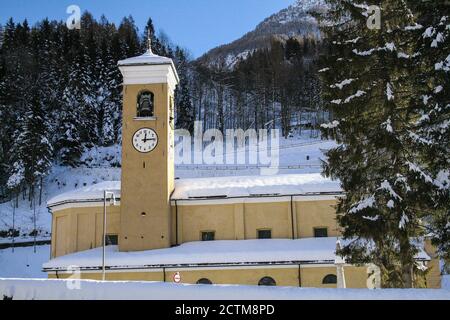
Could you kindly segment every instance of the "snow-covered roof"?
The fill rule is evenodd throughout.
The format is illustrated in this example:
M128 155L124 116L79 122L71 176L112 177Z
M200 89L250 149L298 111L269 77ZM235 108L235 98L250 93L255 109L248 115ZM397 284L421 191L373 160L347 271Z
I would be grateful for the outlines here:
M264 176L237 176L213 178L207 178L185 179L176 181L176 188L172 198L173 200L218 197L246 197L270 195L293 195L306 194L329 193L342 193L339 181L334 181L330 179L322 177L320 173L314 174L297 174Z
M242 176L220 177L185 179L175 181L175 190L172 196L172 200L223 198L256 197L271 196L301 195L331 193L341 193L342 190L338 181L333 181L323 177L319 174L291 174L287 175L261 176ZM49 207L61 204L73 202L88 202L97 201L103 199L103 190L114 191L116 198L120 198L120 181L106 181L98 184L64 193L50 199L47 203Z
M108 246L106 254L106 266L112 269L121 269L126 268L133 269L145 267L178 266L208 265L215 264L236 264L240 265L264 263L274 264L278 263L301 262L327 263L334 264L336 259L335 251L337 238L333 237L326 238L306 238L293 240L285 239L232 240L193 242L186 243L177 247L145 251L131 252L119 252L117 246ZM44 269L48 270L65 269L73 264L81 268L96 269L102 267L102 247L90 250L71 254L53 259L43 265ZM429 260L429 256L425 252L421 252L417 258Z
M307 194L334 193L341 193L342 190L338 181L334 181L323 177L319 174L291 174L287 175L261 176L240 176L184 179L175 181L175 190L172 196L172 200L212 198L230 198L243 197L279 196ZM103 199L103 190L114 191L116 198L120 198L120 181L106 181L98 184L64 193L53 198L48 201L48 206L54 206L59 204L71 202L93 201Z
M235 263L237 264L250 263L298 261L326 261L334 263L336 243L336 238L310 238L297 240L277 239L206 241L202 242L190 242L172 248L135 252L119 252L117 246L107 246L106 265L110 267L135 267L169 265L189 265ZM93 268L102 266L102 249L98 248L55 258L42 266L46 269L52 269L65 268L71 265L76 265L82 268Z
M47 203L48 206L54 206L60 204L74 202L96 201L104 199L104 190L114 192L115 198L120 198L121 181L108 181L100 183L90 186L63 193L50 199Z
M146 65L162 65L166 64L173 65L173 63L172 59L154 54L154 53L149 50L147 52L142 55L130 58L124 60L120 60L118 63L119 66Z

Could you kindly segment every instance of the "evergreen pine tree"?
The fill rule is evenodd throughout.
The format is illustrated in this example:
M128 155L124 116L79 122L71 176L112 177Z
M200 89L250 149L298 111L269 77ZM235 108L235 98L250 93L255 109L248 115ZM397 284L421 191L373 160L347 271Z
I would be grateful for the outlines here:
M423 185L429 212L425 220L430 235L440 254L446 261L450 262L450 125L450 105L449 101L450 79L450 14L448 1L438 0L432 2L420 1L409 1L418 20L418 25L410 31L415 32L416 46L415 53L411 58L415 66L411 75L415 80L415 84L417 88L411 108L418 117L408 125L404 140L410 144L410 152L414 157L410 164L410 168L417 176L417 183Z
M340 145L326 153L329 159L324 164L324 171L327 176L340 180L346 197L340 199L337 209L338 221L345 239L352 239L340 251L352 263L366 263L373 262L381 268L383 287L413 287L415 275L423 274L422 269L414 260L421 244L412 240L425 234L421 222L424 215L424 204L426 190L417 181L417 175L411 171L410 164L414 156L410 154L409 144L402 139L406 128L416 117L410 109L415 89L409 71L413 66L411 59L404 58L414 55L414 17L404 1L398 0L387 0L380 3L382 16L380 29L371 29L367 27L368 13L365 1L329 0L330 10L323 21L328 49L324 57L321 71L324 88L324 98L329 109L336 118L332 123L324 125L324 135L335 139Z
M62 95L63 109L60 115L57 139L55 145L59 159L64 164L74 167L78 165L83 148L81 135L81 131L84 127L82 123L84 120L84 116L82 112L84 100L83 85L79 78L81 77L80 72L80 66L78 62L75 62L71 69L67 86Z
M118 29L118 34L120 38L121 50L123 57L133 57L143 53L141 51L142 46L139 40L137 28L134 19L130 16L123 19Z
M78 166L80 157L82 153L83 149L79 132L80 124L79 114L76 111L77 102L75 97L71 94L69 90L66 90L63 97L64 101L69 106L61 112L60 125L57 132L58 137L55 146L58 151L59 158L62 164L74 167Z
M184 80L180 82L180 86L177 90L177 105L176 124L177 129L185 129L192 133L194 128L194 119L193 108L189 91L187 80L183 79Z
M111 59L106 42L102 42L101 55L98 56L97 61L96 68L98 72L96 88L97 88L97 93L96 98L98 114L98 131L99 141L101 145L109 145L115 141L114 126L116 114L116 107L115 102L113 99L112 92L115 88L114 76L112 72L110 63Z
M187 72L187 61L186 56L182 49L177 46L175 53L175 61L177 68L180 72L180 83L176 90L176 127L180 129L185 129L192 133L194 128L194 112L190 94L188 77Z
M2 24L0 22L0 48L2 47L4 40L4 28Z
M9 188L13 189L19 187L24 183L28 184L30 191L30 201L32 200L36 187L48 173L52 165L53 148L50 142L49 137L48 123L46 118L46 114L37 98L37 94L33 92L23 98L29 98L24 101L28 110L20 120L21 125L14 135L14 143L11 152L11 173L8 182Z
M117 67L117 61L115 61L110 51L109 50L106 59L106 68L107 72L106 77L109 90L110 94L108 101L108 116L109 118L108 123L110 127L109 131L113 130L112 131L112 136L108 133L108 141L112 143L118 143L121 141L122 113L122 96L121 75L119 70Z
M49 124L49 129L52 134L56 129L54 124L57 122L57 116L61 106L61 99L64 82L61 76L61 62L60 57L57 52L58 47L54 37L54 26L46 19L41 23L38 26L32 34L32 44L37 72L37 79L35 83L38 100L46 114Z
M30 183L32 186L40 182L48 173L52 165L53 153L53 147L50 141L49 126L45 112L41 103L36 100L31 110L26 115L25 127L27 132L29 132L29 136L24 137L24 141L34 145L31 151L30 163L28 164L32 171L30 173Z
M83 115L83 122L81 122L82 127L80 131L82 141L86 143L89 147L99 143L101 137L99 135L99 115L101 107L99 103L99 98L97 94L99 71L96 67L97 57L98 57L97 46L95 39L96 24L92 17L86 13L82 19L83 28L81 48L82 48L82 59L79 63L79 70L75 71L78 73L73 75L75 79L78 79L78 88L82 96L82 102L80 111Z

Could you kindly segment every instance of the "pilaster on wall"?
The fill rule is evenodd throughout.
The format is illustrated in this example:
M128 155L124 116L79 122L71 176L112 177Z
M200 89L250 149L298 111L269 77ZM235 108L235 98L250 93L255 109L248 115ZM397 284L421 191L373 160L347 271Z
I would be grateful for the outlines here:
M177 226L176 224L177 232L177 245L179 245L183 243L183 221L182 208L178 207L178 211L176 212L177 218L176 216Z
M426 239L424 243L424 249L426 253L430 256L431 260L428 264L428 272L426 276L426 287L429 288L437 289L441 288L441 274L439 257L436 252L436 248L431 244L431 239Z
M235 233L235 239L238 240L242 240L246 239L245 234L245 229L244 208L244 203L234 204L234 213Z
M53 216L53 212L52 214L51 231L52 238L51 236L51 249L50 258L52 259L56 257L56 226L55 219L57 219Z
M78 215L76 214L75 213L73 209L71 209L70 215L67 217L70 219L70 223L68 224L72 227L69 230L70 234L69 239L72 239L69 243L68 249L70 253L76 252L77 250L77 235Z
M298 239L298 228L297 213L297 209L296 202L292 200L291 205L289 211L289 218L288 220L293 230L293 237L294 239Z

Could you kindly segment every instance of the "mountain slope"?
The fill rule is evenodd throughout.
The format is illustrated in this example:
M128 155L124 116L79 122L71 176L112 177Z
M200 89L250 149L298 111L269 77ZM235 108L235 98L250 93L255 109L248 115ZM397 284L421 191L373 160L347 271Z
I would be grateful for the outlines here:
M245 59L252 52L258 49L267 48L270 44L273 37L285 38L296 36L304 36L319 37L319 31L316 19L310 13L323 10L323 0L297 0L296 3L267 18L262 22L252 31L247 33L243 37L228 44L220 46L211 50L197 60L199 64L213 68L219 68L232 69L241 59Z

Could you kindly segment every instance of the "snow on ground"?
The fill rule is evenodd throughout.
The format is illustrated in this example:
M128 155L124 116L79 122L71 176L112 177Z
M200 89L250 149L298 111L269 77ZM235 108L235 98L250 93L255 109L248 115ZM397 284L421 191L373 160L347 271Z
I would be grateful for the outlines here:
M191 285L155 282L105 282L84 280L79 282L72 280L67 281L61 280L36 280L14 279L0 279L0 296L11 297L18 300L93 300L97 299L108 300L246 300L374 300L450 300L450 290L426 289L330 289L286 287L270 287L223 285Z
M104 166L113 167L120 167L121 159L121 145L114 145L109 147L94 147L90 149L86 149L82 156L80 160L85 166L90 167L106 167Z
M47 278L47 274L42 271L42 264L48 261L50 257L50 248L49 244L44 246L36 246L36 254L33 247L16 247L13 252L12 248L0 250L0 278Z
M450 275L443 275L442 278L442 289L450 290Z

